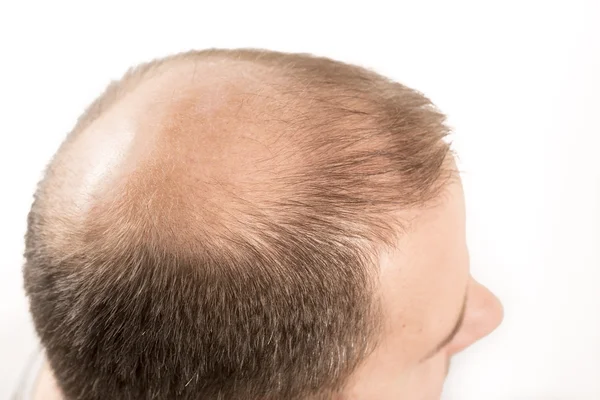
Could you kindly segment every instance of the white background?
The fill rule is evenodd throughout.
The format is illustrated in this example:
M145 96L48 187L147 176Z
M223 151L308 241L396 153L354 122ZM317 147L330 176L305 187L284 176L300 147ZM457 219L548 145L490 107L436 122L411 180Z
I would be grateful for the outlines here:
M157 7L144 3L77 2L70 5L58 2L9 2L0 4L0 399L6 399L36 342L27 313L20 273L26 216L40 172L85 106L97 96L110 79L117 79L131 64L182 50L209 47L262 47L279 50L311 52L371 67L429 95L449 117L465 180L473 274L497 293L505 304L506 319L499 330L454 361L444 400L533 399L600 400L600 22L600 1L491 1L331 2L216 2L211 5L174 3Z

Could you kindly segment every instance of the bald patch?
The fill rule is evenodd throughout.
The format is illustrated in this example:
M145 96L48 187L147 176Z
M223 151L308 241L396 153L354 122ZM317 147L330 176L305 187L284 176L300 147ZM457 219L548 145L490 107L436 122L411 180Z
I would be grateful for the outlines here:
M53 176L62 176L47 194L48 204L57 220L52 233L60 250L73 246L73 237L80 238L120 227L129 231L106 237L118 240L137 231L147 240L153 238L148 232L155 232L161 244L186 249L190 242L202 239L197 227L213 232L248 226L247 216L264 212L291 188L276 179L287 171L299 169L303 163L297 147L283 133L292 133L288 121L293 117L288 100L275 89L284 84L284 78L266 77L268 69L242 62L209 61L176 61L167 69L154 72L114 103L85 128L65 144L53 169ZM136 221L134 229L122 221ZM112 248L116 243L106 243Z
M267 59L230 58L211 53L203 57L173 58L129 74L118 88L107 94L78 125L61 150L49 173L58 179L47 179L44 202L53 221L46 241L63 253L70 248L101 245L90 238L102 238L102 248L111 249L143 242L184 252L194 252L195 244L237 232L249 238L263 229L262 221L284 225L297 223L301 215L309 215L314 207L328 207L332 210L318 224L330 225L334 222L352 236L373 226L373 220L352 218L352 213L364 213L361 204L376 214L397 213L391 220L395 227L401 224L397 211L402 201L409 205L434 196L420 192L436 190L441 163L447 150L436 135L414 136L408 141L403 137L414 123L416 135L428 124L440 122L419 120L437 115L423 109L423 117L416 111L428 101L416 93L406 92L403 98L384 90L390 83L364 70L361 78L338 68L319 76L310 58L299 59L294 63L273 64ZM431 175L427 177L414 167L413 159L431 157ZM399 179L405 180L402 196L384 188ZM413 113L395 117L404 105L414 108ZM391 230L384 223L384 231L374 234L384 239ZM336 211L348 214L348 219L340 219Z

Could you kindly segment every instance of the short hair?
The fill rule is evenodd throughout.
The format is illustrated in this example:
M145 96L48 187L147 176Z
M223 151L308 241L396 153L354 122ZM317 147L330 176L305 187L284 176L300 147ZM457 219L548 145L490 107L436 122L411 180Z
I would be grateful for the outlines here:
M274 78L263 82L285 99L285 117L272 110L269 117L279 121L277 133L288 137L280 152L293 148L307 163L296 168L280 168L271 177L285 193L250 205L232 196L223 206L233 222L229 225L199 224L189 247L185 249L162 240L167 234L177 235L177 225L156 228L134 202L124 200L94 213L79 224L67 223L53 210L73 207L69 194L56 194L56 184L69 179L56 160L65 149L64 144L49 164L35 194L27 225L24 278L34 324L65 399L326 399L341 390L353 372L375 348L382 333L385 319L378 294L378 255L382 248L393 246L397 238L409 225L397 216L398 211L422 206L435 199L451 174L445 162L450 149L444 138L448 133L443 116L424 95L366 69L322 57L257 50L208 50L183 53L135 67L114 83L87 109L65 141L69 142L141 82L181 61L203 62L209 60L260 66ZM60 235L62 246L52 245ZM208 185L204 191L218 190Z

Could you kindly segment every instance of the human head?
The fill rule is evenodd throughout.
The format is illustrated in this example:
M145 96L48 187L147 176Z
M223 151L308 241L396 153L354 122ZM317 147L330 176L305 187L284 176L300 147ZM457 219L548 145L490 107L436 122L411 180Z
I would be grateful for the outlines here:
M364 69L319 57L250 50L211 50L177 55L137 67L113 85L84 113L51 162L36 193L28 222L24 274L34 322L55 376L66 399L144 398L271 399L387 398L421 385L440 385L447 355L492 329L494 324L473 317L472 306L485 301L483 316L494 315L494 301L469 279L464 232L463 194L447 143L444 118L423 95ZM430 357L430 348L454 325L468 293L464 327L478 333L460 336Z

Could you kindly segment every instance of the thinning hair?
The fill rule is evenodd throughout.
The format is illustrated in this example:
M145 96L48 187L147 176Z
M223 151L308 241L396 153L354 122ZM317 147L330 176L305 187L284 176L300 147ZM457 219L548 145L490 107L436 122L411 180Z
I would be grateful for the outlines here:
M305 54L290 54L259 50L212 50L186 52L138 66L110 86L84 113L49 165L37 189L28 219L24 275L33 320L60 388L67 399L326 399L342 389L349 377L376 346L384 319L377 288L378 254L408 228L397 212L424 206L435 199L451 173L445 163L450 148L443 139L448 133L443 116L424 95L361 67ZM205 63L214 60L256 77L244 95L268 103L250 121L270 135L272 158L261 160L264 170L259 183L250 187L241 182L182 184L166 175L150 161L118 188L111 200L91 209L82 220L69 217L74 201L62 188L74 167L64 160L71 141L138 86L181 62ZM184 119L190 108L182 108L177 115ZM161 201L144 201L150 192Z

